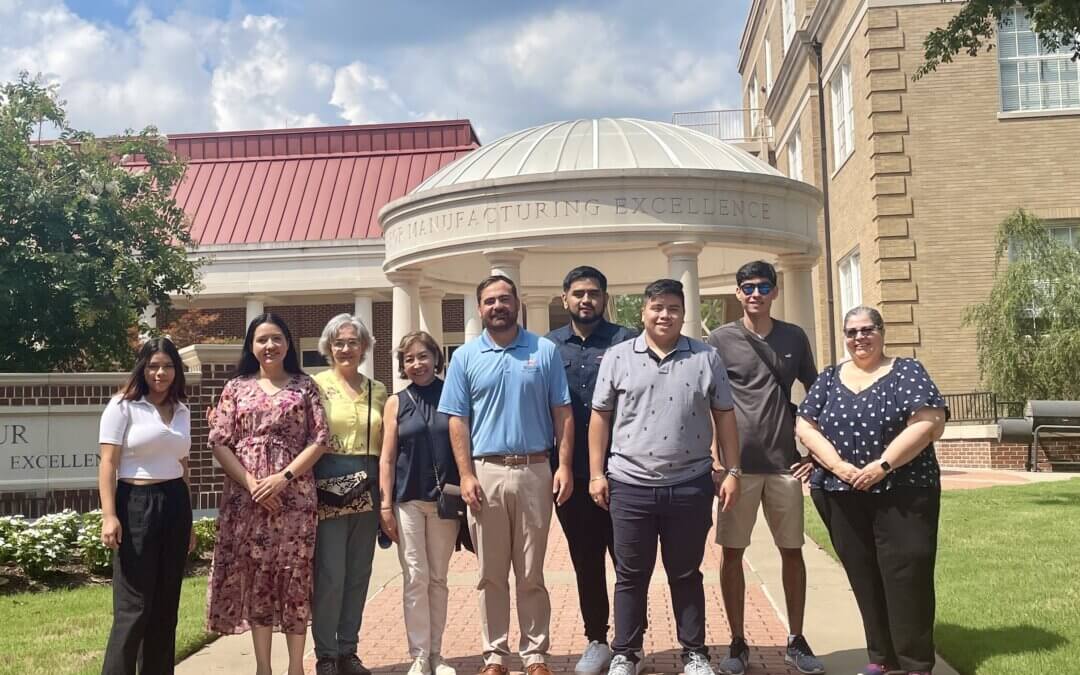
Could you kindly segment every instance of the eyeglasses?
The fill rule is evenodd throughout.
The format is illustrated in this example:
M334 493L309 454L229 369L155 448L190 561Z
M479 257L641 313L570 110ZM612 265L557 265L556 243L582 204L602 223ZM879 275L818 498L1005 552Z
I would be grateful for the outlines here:
M844 334L848 339L853 339L860 336L869 336L875 333L880 329L876 326L864 326L862 327L856 327L844 329Z
M347 348L357 350L361 348L362 344L360 340L338 340L331 343L332 349L336 351L342 351Z
M773 283L765 281L767 282L751 283L744 283L739 286L739 288L744 295L750 296L754 293L755 289L762 295L768 295L775 287Z

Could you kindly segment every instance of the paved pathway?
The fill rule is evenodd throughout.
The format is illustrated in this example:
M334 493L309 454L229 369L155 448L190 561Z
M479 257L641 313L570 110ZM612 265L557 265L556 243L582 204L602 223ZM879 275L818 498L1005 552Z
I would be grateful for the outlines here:
M571 673L584 643L574 575L564 537L557 523L553 523L545 571L552 604L551 648L549 665L555 673ZM479 636L480 614L476 589L477 567L474 556L465 552L456 554L451 566L450 614L444 640L444 654L461 675L473 675L482 667ZM361 635L360 653L366 665L377 673L405 673L409 665L401 602L401 578L396 577L370 599L365 610L365 620ZM784 666L783 654L787 628L750 572L746 613L747 637L753 647L751 656L753 672L768 675L796 672ZM645 643L647 671L655 673L677 673L682 671L670 599L662 566L659 562L649 594L649 628ZM715 657L725 650L729 639L719 586L720 548L710 543L703 566L708 609L707 640ZM516 656L510 665L512 671L520 671L522 667ZM515 646L518 634L515 625L509 642ZM308 656L308 672L313 673L314 657ZM609 570L609 588L613 582L615 574Z

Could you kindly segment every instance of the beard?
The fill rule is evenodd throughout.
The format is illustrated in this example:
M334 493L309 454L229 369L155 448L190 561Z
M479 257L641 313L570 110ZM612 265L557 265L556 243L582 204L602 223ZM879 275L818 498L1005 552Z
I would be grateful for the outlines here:
M511 313L501 313L490 317L486 315L482 317L482 324L485 329L490 329L494 327L500 328L513 326L517 321L517 317L516 313Z
M598 312L594 311L590 316L582 316L578 313L571 312L572 320L576 323L582 325L590 325L598 322L603 319L603 311Z

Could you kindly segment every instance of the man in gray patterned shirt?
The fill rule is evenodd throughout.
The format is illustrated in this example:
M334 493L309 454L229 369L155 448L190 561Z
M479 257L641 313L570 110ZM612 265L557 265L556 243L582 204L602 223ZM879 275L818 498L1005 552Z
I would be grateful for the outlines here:
M610 348L601 363L592 403L593 409L589 432L590 466L589 493L596 503L611 512L616 565L613 655L608 675L635 675L643 669L642 649L646 624L646 602L659 539L687 675L713 675L705 642L705 598L701 570L707 534L712 524L712 503L719 495L722 510L733 508L739 492L738 441L732 398L724 365L716 351L701 341L681 335L685 311L682 283L664 278L647 286L642 314L644 334ZM725 461L721 464L713 440L714 425ZM607 476L603 473L609 438L611 442Z

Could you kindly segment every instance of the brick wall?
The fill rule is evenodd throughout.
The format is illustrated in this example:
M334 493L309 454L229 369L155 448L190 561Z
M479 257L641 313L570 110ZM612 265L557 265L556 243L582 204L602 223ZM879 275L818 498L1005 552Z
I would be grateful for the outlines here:
M459 298L451 298L442 300L442 308L443 328L444 332L463 332L465 324L465 303L463 299Z
M950 467L1022 470L1026 468L1030 450L1028 445L999 443L995 440L985 439L974 439L970 440L943 440L936 443L935 448L939 463L943 466ZM1045 471L1054 470L1050 462L1080 462L1080 440L1070 439L1041 440L1038 456L1039 469Z

